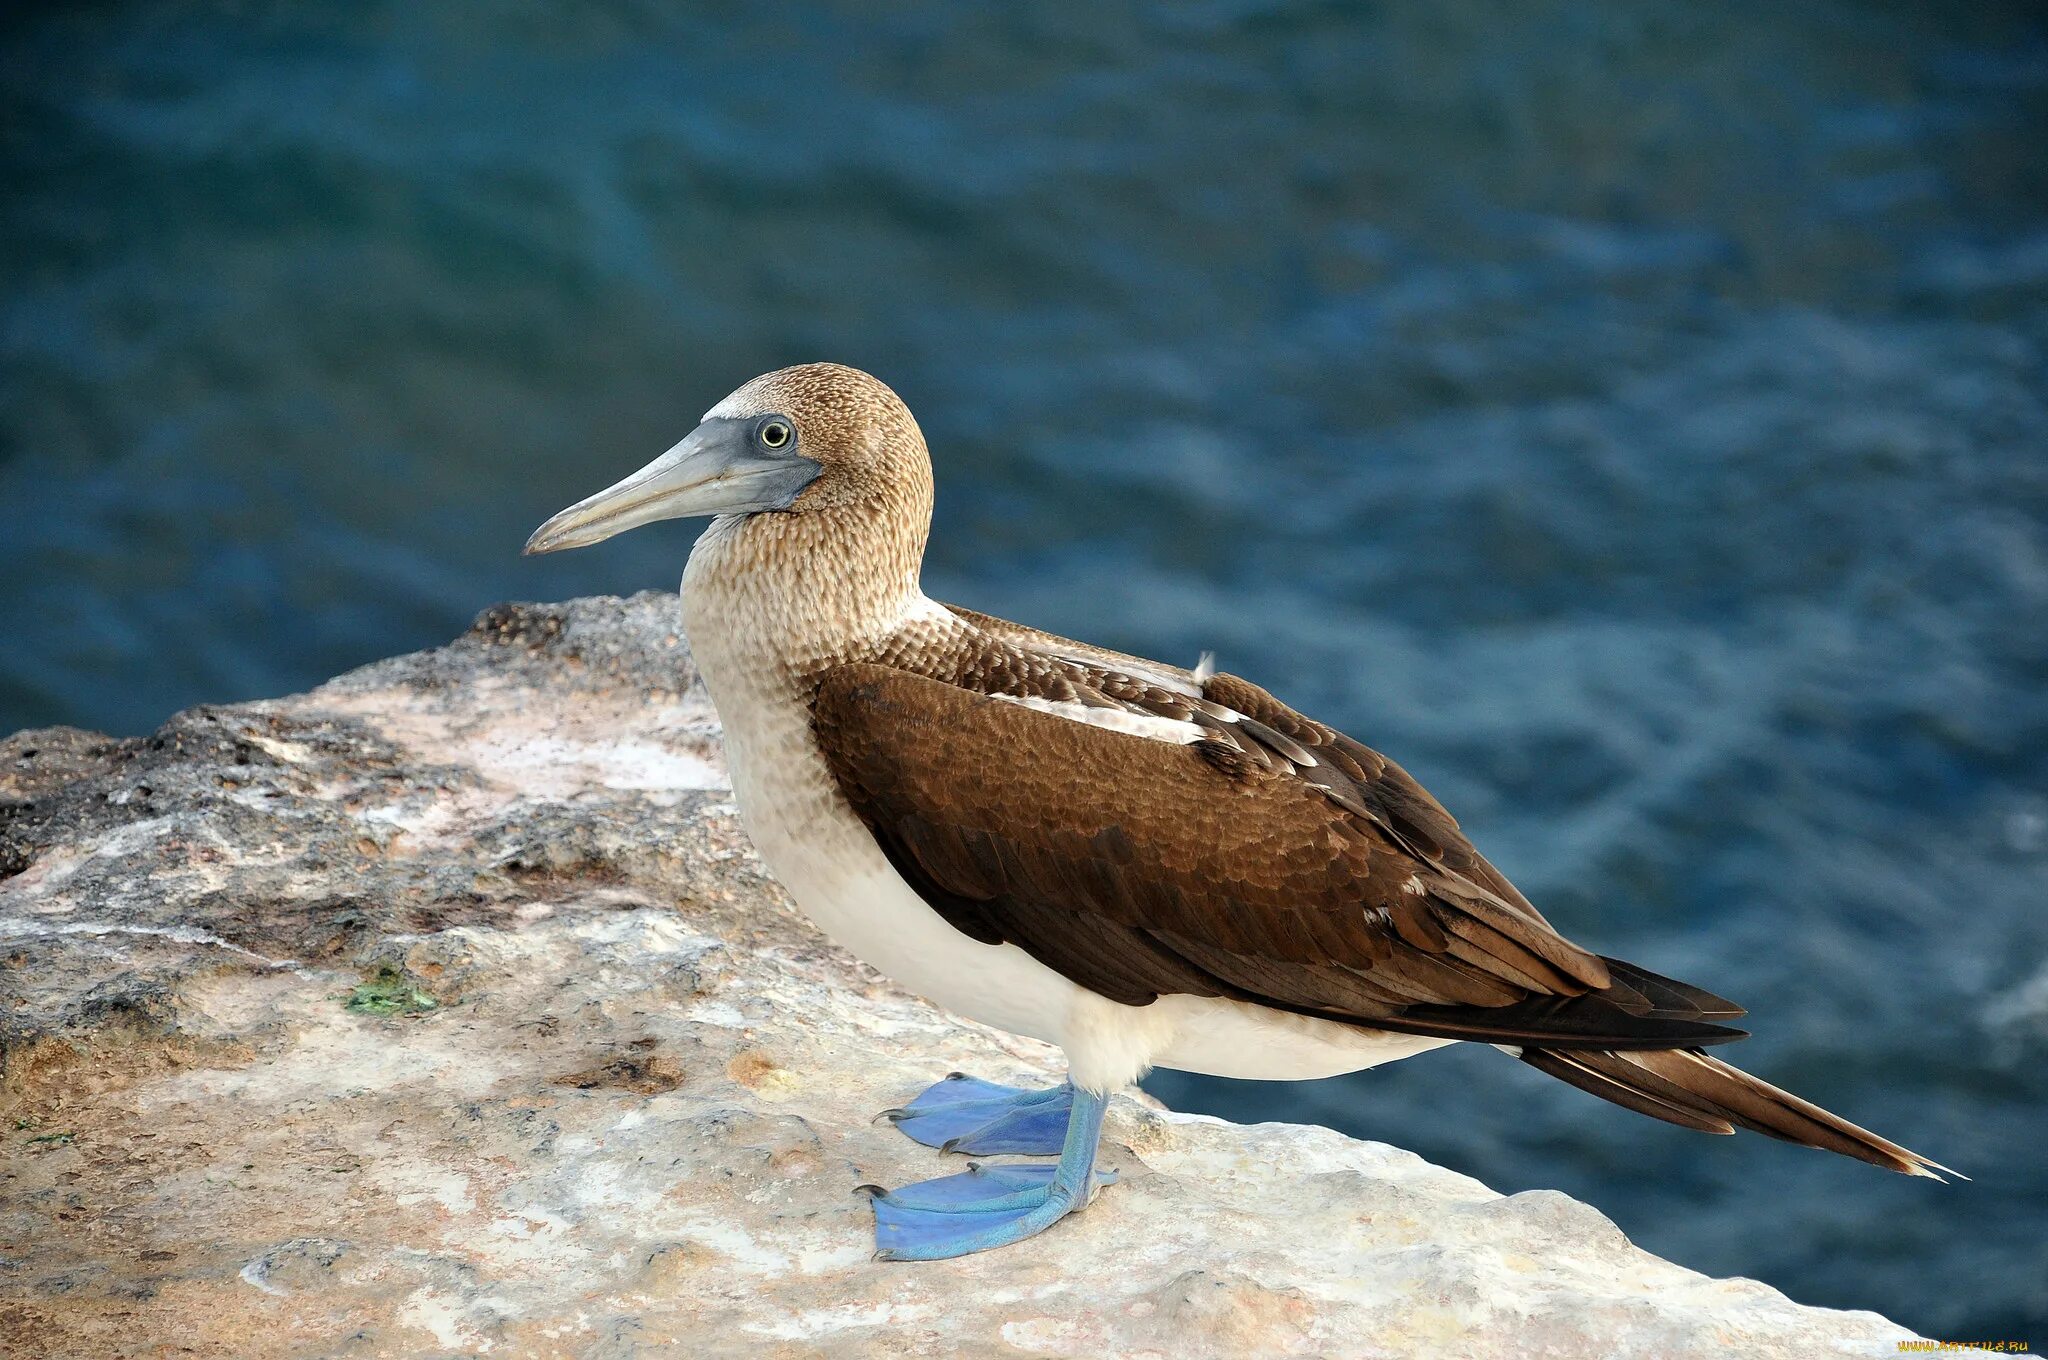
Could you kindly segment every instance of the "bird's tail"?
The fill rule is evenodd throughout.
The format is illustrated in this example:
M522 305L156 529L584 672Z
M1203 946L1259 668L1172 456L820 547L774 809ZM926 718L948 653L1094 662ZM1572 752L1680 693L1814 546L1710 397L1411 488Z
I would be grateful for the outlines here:
M1544 1072L1619 1105L1668 1122L1704 1132L1730 1134L1739 1126L1780 1140L1839 1153L1895 1172L1941 1179L1940 1173L1968 1178L1694 1048L1621 1051L1529 1048L1519 1051L1520 1059Z

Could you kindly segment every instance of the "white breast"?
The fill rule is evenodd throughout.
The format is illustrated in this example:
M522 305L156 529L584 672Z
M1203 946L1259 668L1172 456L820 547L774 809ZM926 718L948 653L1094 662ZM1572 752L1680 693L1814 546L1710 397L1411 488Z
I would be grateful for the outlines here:
M829 937L905 987L970 1018L1046 1041L1059 1042L1077 988L1014 946L988 946L950 928L896 873L866 828L844 802L812 736L807 710L794 690L730 650L716 631L700 628L691 644L724 726L726 753L741 818L763 859L805 914Z

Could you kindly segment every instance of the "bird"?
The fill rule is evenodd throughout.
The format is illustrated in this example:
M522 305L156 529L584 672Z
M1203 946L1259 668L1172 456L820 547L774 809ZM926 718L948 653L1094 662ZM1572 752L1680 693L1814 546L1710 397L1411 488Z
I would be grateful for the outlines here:
M685 438L641 470L549 518L525 545L528 555L586 546L655 520L709 516L680 580L684 633L720 718L740 820L770 871L823 933L896 982L961 1016L1059 1046L1069 1067L1059 1086L1033 1090L951 1073L887 1116L914 1141L947 1152L1055 1160L971 1164L967 1171L870 1193L878 1259L940 1260L1021 1242L1086 1206L1114 1174L1097 1166L1107 1101L1155 1066L1227 1077L1298 1081L1357 1071L1459 1042L1489 1045L1551 1076L1638 1113L1709 1134L1749 1130L1938 1181L1949 1169L1723 1062L1707 1049L1745 1036L1734 1002L1582 946L1562 934L1475 848L1446 809L1396 762L1208 661L1184 669L929 599L919 582L935 496L930 452L910 409L885 383L853 367L815 362L760 375L722 399Z

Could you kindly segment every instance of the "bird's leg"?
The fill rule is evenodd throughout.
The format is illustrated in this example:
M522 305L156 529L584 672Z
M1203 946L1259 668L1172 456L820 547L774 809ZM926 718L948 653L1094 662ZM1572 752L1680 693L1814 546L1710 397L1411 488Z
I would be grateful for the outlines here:
M906 1106L882 1112L907 1136L926 1146L973 1155L1056 1155L1062 1150L1074 1091L1069 1082L1041 1090L1004 1086L956 1073L928 1088Z
M1114 1179L1113 1173L1096 1171L1095 1162L1108 1098L1074 1088L1060 1158L1056 1165L976 1165L966 1172L889 1191L869 1185L876 1222L877 1260L934 1260L955 1257L1010 1244L1039 1233L1065 1215L1086 1205L1095 1188Z

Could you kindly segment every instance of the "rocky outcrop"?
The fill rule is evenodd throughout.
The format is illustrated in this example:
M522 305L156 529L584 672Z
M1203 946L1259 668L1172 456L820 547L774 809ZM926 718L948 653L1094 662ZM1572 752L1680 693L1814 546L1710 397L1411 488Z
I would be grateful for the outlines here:
M724 783L715 721L675 627L672 596L494 608L450 647L372 665L300 697L181 713L150 738L122 741L56 728L0 742L0 1351L41 1356L831 1355L1892 1356L1909 1334L1875 1315L1807 1309L1752 1281L1709 1279L1642 1253L1596 1211L1553 1192L1504 1196L1396 1149L1293 1125L1238 1127L1118 1100L1105 1147L1122 1183L1047 1235L1001 1252L927 1266L871 1262L870 1212L854 1187L938 1175L948 1161L873 1119L947 1070L1042 1082L1059 1071L1055 1052L938 1013L838 952L795 916L748 849Z

